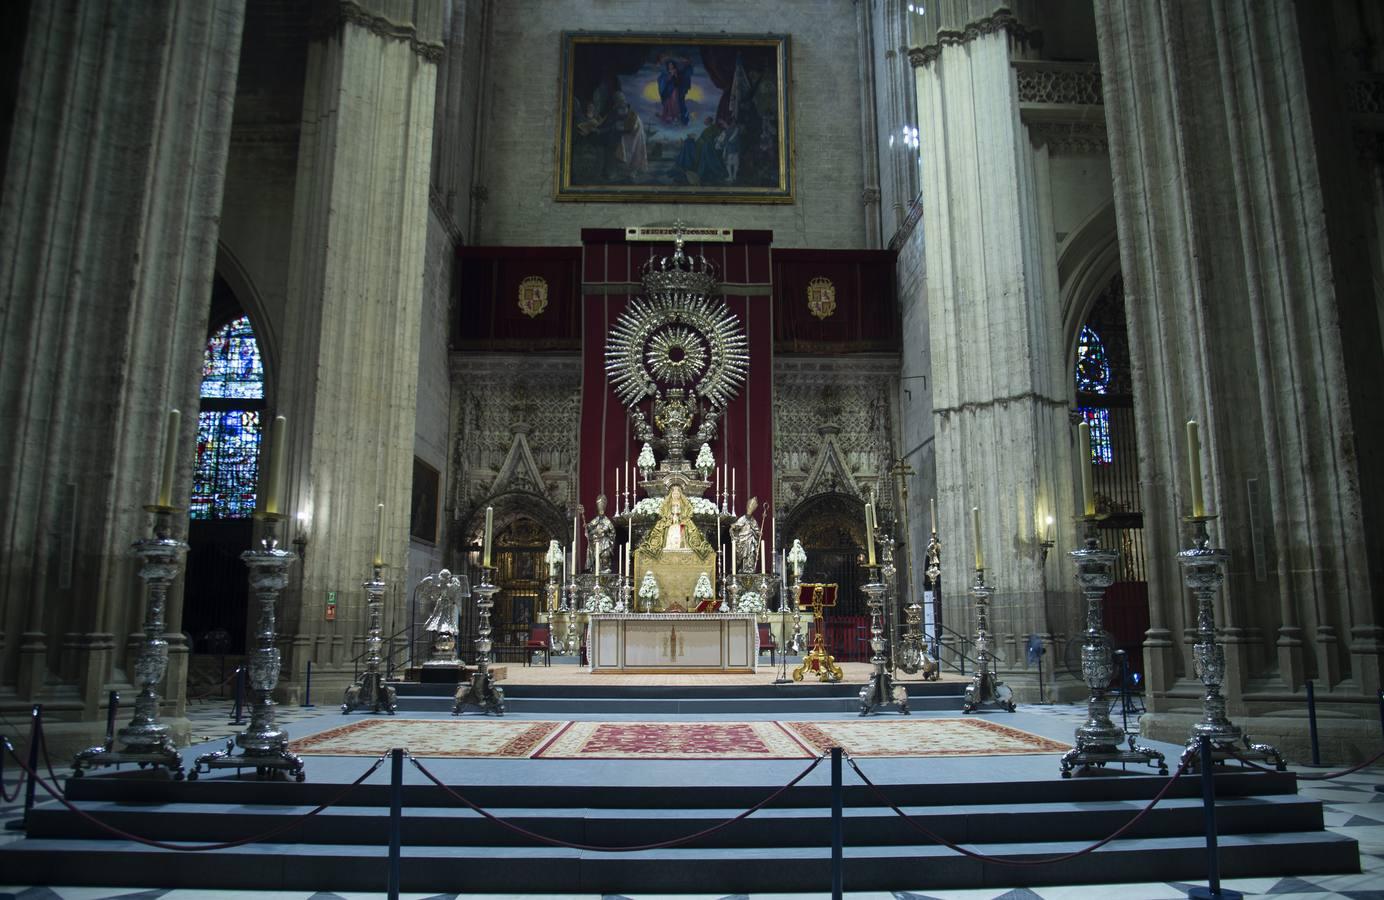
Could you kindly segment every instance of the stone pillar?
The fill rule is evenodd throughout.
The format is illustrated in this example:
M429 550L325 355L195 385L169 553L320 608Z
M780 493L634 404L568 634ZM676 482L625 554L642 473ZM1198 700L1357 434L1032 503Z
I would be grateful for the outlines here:
M442 4L421 0L340 1L328 4L330 14L309 47L290 260L290 303L284 353L287 364L277 406L289 417L292 440L290 506L311 516L313 539L304 570L300 606L284 610L280 628L288 650L281 684L291 701L301 683L309 651L316 655L315 691L332 692L351 676L350 647L359 652L367 621L362 583L369 575L376 542L376 504L384 503L386 624L396 631L406 610L405 569L416 412L416 397L437 62L442 52ZM323 610L325 591L338 591L338 619L326 623Z
M965 633L974 632L974 613L967 591L975 576L971 508L980 508L986 580L994 589L990 626L1004 660L1000 668L1022 699L1037 699L1037 668L1028 669L1023 652L1027 635L1067 631L1079 612L1070 574L1060 568L1063 550L1071 546L1075 447L1067 410L1070 404L1056 282L1056 255L1046 185L1046 149L1035 150L1019 117L1016 80L1011 62L1026 53L1034 37L1030 27L1005 9L969 22L937 20L936 43L909 52L915 69L923 165L922 184L926 291L932 366L939 529L947 553L943 576L945 625ZM1059 522L1056 547L1046 564L1041 544L1048 514ZM950 12L983 10L981 3L948 6ZM1083 689L1071 678L1053 688Z
M1245 693L1252 678L1262 701L1300 703L1304 677L1318 678L1318 697L1335 695L1353 715L1366 715L1384 649L1379 618L1379 534L1363 511L1372 498L1364 491L1355 435L1372 440L1379 432L1378 414L1357 406L1377 384L1380 333L1371 313L1372 388L1364 387L1345 354L1348 309L1373 303L1340 218L1335 218L1322 183L1351 168L1333 158L1343 142L1326 134L1338 100L1314 98L1304 52L1296 5L1285 0L1250 5L1213 0L1197 3L1096 0L1096 14L1134 381L1145 513L1151 626L1146 644L1153 737L1173 706L1196 694L1185 631L1194 625L1192 606L1173 556L1187 541L1181 517L1189 512L1184 420L1201 420L1205 485L1214 541L1233 553L1218 620L1226 635L1227 697L1232 715L1256 711ZM1349 633L1349 657L1336 642Z
M46 699L52 722L49 727L55 757L102 732L99 710L108 686L129 685L131 659L117 638L140 627L144 596L129 546L152 526L141 506L155 501L166 409L185 410L174 504L186 505L200 376L243 15L243 0L151 0L134 4L102 0L31 3L0 207L0 373L0 424L8 450L0 456L0 628L7 637L0 655L0 694L14 691L19 704ZM169 684L171 706L181 708L184 684Z

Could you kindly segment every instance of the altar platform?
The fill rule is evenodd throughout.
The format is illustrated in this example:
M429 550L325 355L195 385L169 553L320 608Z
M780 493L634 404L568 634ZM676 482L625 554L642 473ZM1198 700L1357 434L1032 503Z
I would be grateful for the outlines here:
M308 756L306 783L256 781L251 773L216 772L189 784L135 770L91 775L69 782L68 795L82 810L132 834L173 841L231 841L297 819L289 830L264 842L212 853L175 853L116 839L51 803L34 810L27 839L0 849L0 866L14 883L364 891L384 888L388 826L388 766L342 798L342 789L375 762L368 756ZM830 883L830 772L825 762L762 811L679 848L619 852L550 846L480 816L407 762L403 774L403 891L583 894L698 890L707 893L797 891L824 896ZM723 823L770 796L812 764L810 759L685 759L447 758L418 753L422 765L458 795L534 834L597 847L626 847L674 839ZM1129 822L1168 782L1147 770L1108 771L1062 780L1055 752L908 758L859 755L855 760L891 801L943 838L1004 861L1054 856L1085 848ZM846 890L924 890L1144 881L1160 883L1205 880L1200 783L1186 776L1171 786L1165 799L1129 833L1085 856L1019 869L965 857L930 842L892 813L847 766L844 777ZM1239 770L1216 776L1222 876L1265 880L1360 871L1357 841L1324 830L1321 802L1299 797L1295 775ZM1072 718L1023 711L971 716L1057 742L1071 742ZM332 714L289 726L295 740L369 722L396 727L401 718ZM910 718L818 715L817 725L875 726L956 717L922 712ZM452 717L422 713L409 716L471 730L500 722L494 717ZM513 715L502 720L519 726L551 723L546 716ZM338 798L336 805L311 819L300 819L314 805ZM659 720L670 726L692 721L682 716ZM184 750L188 760L215 744ZM1153 743L1172 758L1179 748Z

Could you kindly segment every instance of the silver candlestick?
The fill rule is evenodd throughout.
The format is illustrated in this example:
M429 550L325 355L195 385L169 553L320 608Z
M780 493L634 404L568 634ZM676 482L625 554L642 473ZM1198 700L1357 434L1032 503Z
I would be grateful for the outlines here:
M1178 562L1183 567L1185 583L1197 599L1197 637L1192 650L1196 671L1205 688L1202 719L1193 725L1182 758L1192 769L1200 764L1200 737L1210 737L1213 764L1232 758L1272 761L1280 772L1286 768L1278 750L1269 744L1250 742L1239 727L1233 724L1226 715L1226 701L1220 690L1225 674L1225 651L1218 640L1215 626L1214 599L1224 580L1224 567L1230 556L1227 550L1211 547L1207 523L1216 516L1201 515L1184 518L1193 526L1192 547L1178 552Z
M287 734L276 726L275 704L272 697L280 675L280 655L275 643L275 607L279 595L288 582L287 570L297 558L295 553L278 548L277 529L281 515L261 513L256 516L265 522L266 535L260 542L260 549L244 551L240 557L250 570L249 584L260 606L256 629L257 646L249 656L249 679L252 690L251 718L247 729L228 742L226 749L198 756L189 778L196 779L199 772L222 768L254 768L260 777L267 777L275 770L282 770L300 782L305 778L302 759L289 751ZM238 755L232 755L237 745L243 751Z
M397 705L395 689L384 683L380 669L382 643L382 617L383 601L386 585L382 576L382 566L378 563L373 566L373 577L362 585L366 591L369 622L367 634L364 670L356 682L346 688L341 710L344 715L356 709L368 708L373 713L387 712L391 715L395 714Z
M133 718L118 734L124 749L114 750L110 736L104 745L86 749L77 754L72 765L74 776L81 776L86 768L125 763L166 767L177 781L185 777L182 761L172 742L168 727L159 721L160 698L157 689L165 677L168 660L168 645L164 638L167 589L177 575L189 545L171 536L171 515L184 510L171 506L150 505L144 509L155 514L154 537L136 541L132 546L133 552L144 561L138 573L145 582L147 597L143 629L144 639L133 668L141 691L135 701Z
M909 714L907 688L902 685L895 685L888 667L889 659L885 652L887 648L883 622L885 586L881 579L881 566L866 566L867 582L863 587L871 613L871 642L873 672L869 682L859 692L861 717L867 715L882 707L896 705L902 714Z
M1060 764L1062 777L1069 778L1073 769L1104 765L1109 762L1137 762L1156 766L1163 776L1168 772L1162 752L1137 746L1135 736L1129 735L1127 749L1119 746L1126 738L1124 730L1109 718L1108 686L1114 671L1110 647L1103 628L1102 599L1105 591L1113 582L1118 551L1098 548L1097 516L1086 516L1079 520L1085 523L1085 547L1069 553L1075 565L1078 584L1086 600L1086 626L1081 656L1083 677L1089 689L1087 720L1075 731L1075 746L1062 757Z
M502 689L495 681L490 665L490 654L492 649L490 617L494 603L493 596L500 589L492 583L494 566L481 566L481 584L474 588L479 612L478 635L475 644L477 652L476 669L470 682L459 686L454 696L453 715L459 715L466 706L475 707L486 713L494 712L498 716L504 715L504 694Z
M977 630L975 642L977 671L964 693L963 712L970 713L985 704L990 704L1013 713L1016 707L1012 697L1012 690L995 676L991 670L990 637L988 629L988 606L993 590L984 583L984 570L977 567L975 582L970 591L973 598L977 616Z

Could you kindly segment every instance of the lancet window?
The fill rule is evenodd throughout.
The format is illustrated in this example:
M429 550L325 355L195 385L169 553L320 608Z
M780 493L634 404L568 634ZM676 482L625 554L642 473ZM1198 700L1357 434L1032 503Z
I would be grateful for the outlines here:
M261 418L264 405L264 375L262 355L249 316L240 316L215 332L208 340L204 354L194 476L189 515L195 519L249 519L255 508L258 479L258 461L262 430Z
M1112 370L1105 346L1097 332L1089 325L1084 325L1079 334L1077 342L1075 373L1076 387L1079 396L1083 394L1106 395L1110 393ZM1092 463L1096 465L1110 465L1113 461L1109 408L1081 405L1078 410L1090 426Z

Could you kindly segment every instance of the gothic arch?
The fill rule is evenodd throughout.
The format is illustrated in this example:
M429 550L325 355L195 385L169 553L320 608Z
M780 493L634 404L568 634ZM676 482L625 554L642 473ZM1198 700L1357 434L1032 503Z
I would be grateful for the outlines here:
M248 315L254 327L265 371L266 400L270 407L274 407L275 388L279 380L276 376L279 371L280 351L278 336L274 331L262 296L256 287L246 268L224 243L218 241L215 264L215 275L222 279L234 295L244 313ZM209 321L209 331L226 323Z
M529 519L536 523L554 539L566 546L570 541L572 522L563 511L544 496L532 492L515 490L503 492L479 502L461 527L453 532L456 536L452 543L450 556L455 560L461 560L468 551L480 545L483 539L485 510L488 506L493 509L493 531L498 535L519 519Z
M1072 385L1073 363L1078 334L1096 300L1107 288L1120 269L1118 236L1113 199L1102 205L1077 227L1065 242L1058 259L1058 278L1062 320L1063 347L1067 383Z

